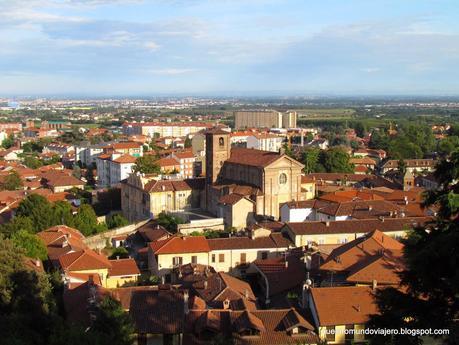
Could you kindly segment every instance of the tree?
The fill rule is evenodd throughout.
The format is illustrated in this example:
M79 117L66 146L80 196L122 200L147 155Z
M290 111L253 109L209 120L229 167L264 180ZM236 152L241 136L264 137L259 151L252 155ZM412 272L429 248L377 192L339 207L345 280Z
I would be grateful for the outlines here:
M47 249L45 245L41 239L36 235L31 233L26 230L20 230L12 235L11 239L14 244L19 248L23 249L26 256L43 260L47 260Z
M187 137L186 138L184 143L184 147L186 148L190 148L192 146L192 142L191 138Z
M5 239L0 239L0 331L2 335L2 343L9 344L34 344L41 345L48 344L48 339L55 324L56 314L56 305L53 297L50 283L46 275L26 268L24 264L24 258L21 249L14 246L12 241Z
M445 156L450 154L452 152L457 148L459 147L459 136L450 136L440 141L438 146L438 150L440 154Z
M343 149L336 147L329 149L325 151L320 151L319 161L323 166L328 173L338 172L339 173L353 173L354 170L352 165L349 162L350 157Z
M11 148L14 144L14 139L13 135L10 135L2 141L1 146L6 149L7 149Z
M1 225L0 228L0 234L7 238L10 238L15 234L21 230L24 230L30 233L34 233L34 226L30 217L20 216L22 215L16 215L14 218L7 223Z
M53 214L52 221L53 225L57 225L61 224L73 227L75 226L72 207L71 206L68 202L64 201L58 201L54 203L53 208Z
M21 201L16 212L16 216L29 217L32 222L34 232L38 232L57 224L55 224L53 209L52 204L44 197L40 195L36 194L31 194Z
M96 214L93 208L90 205L84 204L79 207L79 208L74 220L75 227L82 232L83 235L88 236L106 230L106 225L98 223Z
M304 169L305 173L307 174L315 172L320 172L324 170L323 166L319 166L319 157L321 150L318 148L309 148L304 151L302 155L302 161L305 166Z
M107 226L110 230L111 229L117 228L125 226L129 224L129 222L126 218L119 214L115 214L107 219Z
M39 159L37 157L31 156L26 156L23 161L23 164L29 168L31 169L35 169L39 168L43 166L43 162Z
M109 257L109 259L115 259L119 258L123 259L125 258L129 258L129 253L126 248L122 247L118 247L114 249Z
M133 323L128 313L124 311L119 301L108 295L107 297L103 298L98 307L96 314L95 320L91 328L91 332L104 336L104 344L121 345L132 345L134 342L134 328Z
M2 184L2 188L6 190L10 190L10 191L19 189L24 186L21 178L17 171L13 170L5 177L3 182Z
M405 175L407 167L406 163L403 159L399 159L398 162L398 171L400 175L401 176L403 177Z
M156 223L162 226L171 232L177 232L177 226L184 223L184 221L182 218L167 214L168 213L162 212L161 212L156 220Z
M162 171L161 170L160 166L156 163L157 158L151 155L144 155L146 156L139 157L136 159L136 163L133 170L137 172L148 174L158 174Z
M404 254L406 269L400 273L403 291L392 288L383 289L377 293L376 300L381 314L372 317L369 324L370 328L385 327L389 328L430 329L450 329L450 334L443 339L445 344L456 344L459 336L459 329L456 321L459 314L459 279L457 263L459 262L459 199L459 150L455 150L449 159L443 159L437 166L434 175L439 182L441 189L427 193L424 205L435 205L440 208L434 221L426 226L414 229L409 235L405 243ZM421 339L417 336L398 335L391 338L376 336L372 338L372 344L421 344Z

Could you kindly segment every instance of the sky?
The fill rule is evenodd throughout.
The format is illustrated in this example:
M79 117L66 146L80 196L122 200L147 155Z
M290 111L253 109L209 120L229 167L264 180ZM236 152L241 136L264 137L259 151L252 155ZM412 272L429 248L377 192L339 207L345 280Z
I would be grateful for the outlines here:
M132 96L177 95L260 96L357 95L459 95L459 0L110 0L0 0L0 95L37 95Z

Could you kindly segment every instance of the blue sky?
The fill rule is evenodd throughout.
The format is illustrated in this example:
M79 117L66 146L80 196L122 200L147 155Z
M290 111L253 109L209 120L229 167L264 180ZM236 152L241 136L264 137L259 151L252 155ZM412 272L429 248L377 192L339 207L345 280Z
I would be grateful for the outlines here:
M0 0L0 94L39 95L67 94L103 96L108 95L146 95L169 94L224 95L372 95L412 94L459 95L459 0L128 0Z

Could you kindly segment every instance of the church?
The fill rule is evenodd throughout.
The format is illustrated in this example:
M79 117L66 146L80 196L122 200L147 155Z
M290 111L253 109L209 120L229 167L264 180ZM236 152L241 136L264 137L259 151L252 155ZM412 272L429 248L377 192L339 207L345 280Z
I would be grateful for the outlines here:
M213 129L206 132L206 187L203 207L213 215L224 218L226 226L240 228L255 221L256 217L262 216L266 218L279 219L279 206L284 202L306 200L306 194L301 187L301 172L304 166L297 161L280 152L279 153L243 148L231 148L230 139L230 134L220 129Z

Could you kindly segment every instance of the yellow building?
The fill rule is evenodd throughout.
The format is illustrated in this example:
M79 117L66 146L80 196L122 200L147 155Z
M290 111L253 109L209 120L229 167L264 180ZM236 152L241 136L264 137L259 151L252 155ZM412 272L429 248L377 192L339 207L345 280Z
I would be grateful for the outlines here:
M127 283L135 283L141 273L133 259L109 260L103 256L89 249L85 249L78 251L68 253L59 257L59 264L62 271L68 284L78 284L80 279L82 282L91 280L107 288L113 288L120 287Z
M353 220L329 221L291 222L286 223L282 229L282 233L286 234L294 243L296 247L304 246L309 244L328 245L344 244L364 235L370 231L379 230L387 235L397 239L406 237L407 231L430 220L430 217L406 217L404 218L369 219Z
M156 176L133 173L126 180L121 183L121 201L123 214L128 220L133 221L156 217L161 212L167 212L180 211L200 207L201 192L204 188L204 178L167 180L161 180Z
M172 270L180 265L193 264L209 265L208 261L210 248L207 241L204 236L200 236L182 237L174 236L167 239L150 243L148 250L148 267L154 274L166 277L166 281L170 281L170 275Z

